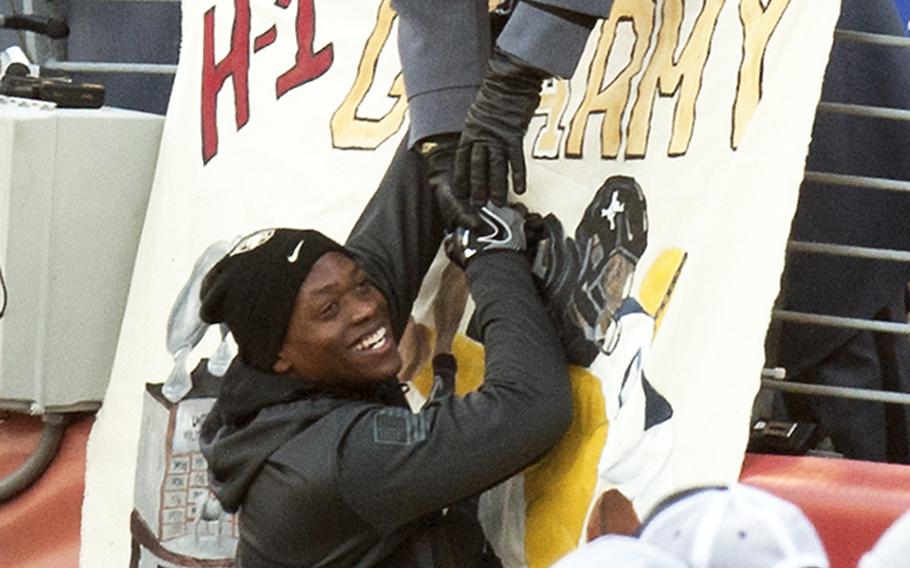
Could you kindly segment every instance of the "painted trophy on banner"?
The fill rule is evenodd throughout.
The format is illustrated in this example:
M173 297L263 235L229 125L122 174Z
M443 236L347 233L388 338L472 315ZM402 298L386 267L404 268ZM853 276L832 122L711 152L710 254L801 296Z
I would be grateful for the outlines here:
M132 543L131 565L139 568L232 567L238 538L237 516L225 512L211 491L207 463L200 450L199 434L202 423L216 400L220 379L234 355L223 328L221 346L211 359L203 359L190 374L186 368L188 358L209 327L198 318L200 282L210 267L230 249L231 243L219 242L210 246L199 258L188 281L175 302L168 321L167 346L174 359L174 368L165 383L147 383L143 399L140 451L137 460L134 507L130 520Z

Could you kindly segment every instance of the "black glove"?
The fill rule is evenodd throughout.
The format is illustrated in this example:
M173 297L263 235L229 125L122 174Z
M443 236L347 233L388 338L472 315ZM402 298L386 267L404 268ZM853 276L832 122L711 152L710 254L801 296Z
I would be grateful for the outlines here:
M550 213L533 226L534 233L528 237L532 245L529 249L533 252L532 273L545 308L553 323L569 363L586 367L590 365L599 352L597 344L586 335L583 319L578 312L574 297L578 284L582 262L577 245L573 239L565 236L561 221Z
M425 138L416 144L416 150L425 162L427 169L427 182L434 192L437 205L446 222L447 228L451 230L458 226L476 227L480 221L477 215L468 211L466 200L459 200L453 195L452 184L455 155L460 135L456 133L444 133Z
M496 49L490 59L488 69L477 96L468 112L455 160L454 194L457 199L468 200L476 210L489 200L500 207L507 204L509 167L511 167L513 187L517 194L524 193L526 186L526 174L523 150L523 140L529 123L539 105L542 82L549 77L547 73L527 65Z
M525 212L522 206L510 206L500 207L488 202L479 212L480 226L474 229L459 227L447 236L444 242L444 248L451 261L464 269L471 259L486 252L507 250L523 252L526 248L526 238L524 228Z

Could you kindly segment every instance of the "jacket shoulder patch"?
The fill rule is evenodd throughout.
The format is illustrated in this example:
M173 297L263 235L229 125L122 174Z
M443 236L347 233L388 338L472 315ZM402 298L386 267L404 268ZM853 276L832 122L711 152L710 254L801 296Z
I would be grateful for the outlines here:
M395 407L390 407L381 410L373 414L373 439L375 443L408 446L416 444L425 440L428 432L428 424L427 417L422 414L415 414L408 409Z

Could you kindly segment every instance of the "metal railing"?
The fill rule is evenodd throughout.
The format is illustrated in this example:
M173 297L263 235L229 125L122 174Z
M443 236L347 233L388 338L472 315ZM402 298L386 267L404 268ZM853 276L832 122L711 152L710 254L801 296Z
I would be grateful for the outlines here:
M788 246L788 251L821 254L875 260L881 260L899 262L910 262L910 251L864 247L824 243L800 241L789 241Z
M43 63L42 68L46 70L68 72L98 73L105 74L113 73L126 74L147 74L172 75L176 74L177 64L121 63L81 62L71 61L61 61L50 59Z
M131 74L151 75L175 75L177 65L145 63L115 63L99 61L67 61L67 43L65 39L51 40L33 33L19 34L20 43L32 62L47 70L72 73ZM50 16L62 19L63 14L59 0L23 0L21 12L26 15ZM103 0L109 2L137 4L142 3L179 3L181 0Z
M847 387L839 387L787 381L785 368L767 368L762 370L761 379L762 388L793 393L904 405L910 405L910 393L906 393ZM910 324L782 310L774 310L771 317L775 321L784 321L810 325L833 326L842 328L903 335L910 335ZM910 251L876 248L817 242L789 241L788 252L831 255L844 257L904 263L910 261ZM804 181L827 185L844 186L866 190L910 193L910 182L883 178L837 174L813 171L806 171ZM827 102L821 102L818 106L818 112L841 114L877 119L899 121L910 121L910 110L874 106ZM910 48L910 38L906 37L842 30L835 30L835 40L901 48Z
M808 181L832 185L847 186L862 189L870 189L887 191L910 192L910 182L899 180L895 180L880 178L826 173L810 171L806 171L804 177L804 181Z
M839 387L786 381L781 379L761 377L761 387L792 393L834 397L846 399L906 405L910 405L910 393L902 393L852 387Z

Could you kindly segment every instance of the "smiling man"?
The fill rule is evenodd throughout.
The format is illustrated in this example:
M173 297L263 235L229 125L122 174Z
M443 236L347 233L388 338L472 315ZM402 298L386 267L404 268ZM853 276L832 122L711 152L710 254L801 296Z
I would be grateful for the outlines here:
M348 256L340 252L326 252L314 265L299 291L287 330L286 338L273 368L278 373L306 377L316 384L333 384L349 380L371 382L395 376L402 364L391 330L388 306L379 292L370 282L365 272Z
M316 231L285 229L263 230L244 239L208 273L201 288L202 318L209 323L227 323L240 349L224 378L218 400L201 428L201 443L210 468L212 488L226 510L239 511L240 533L237 557L238 568L336 566L463 567L499 565L487 548L476 518L476 496L531 463L555 444L571 420L571 398L563 351L536 292L526 254L522 215L516 210L491 206L484 214L488 227L498 227L498 234L458 229L447 250L464 265L486 351L485 385L463 398L448 393L432 399L417 413L408 407L396 377L402 365L397 347L423 278L443 239L443 217L427 184L423 159L403 145L344 247Z

